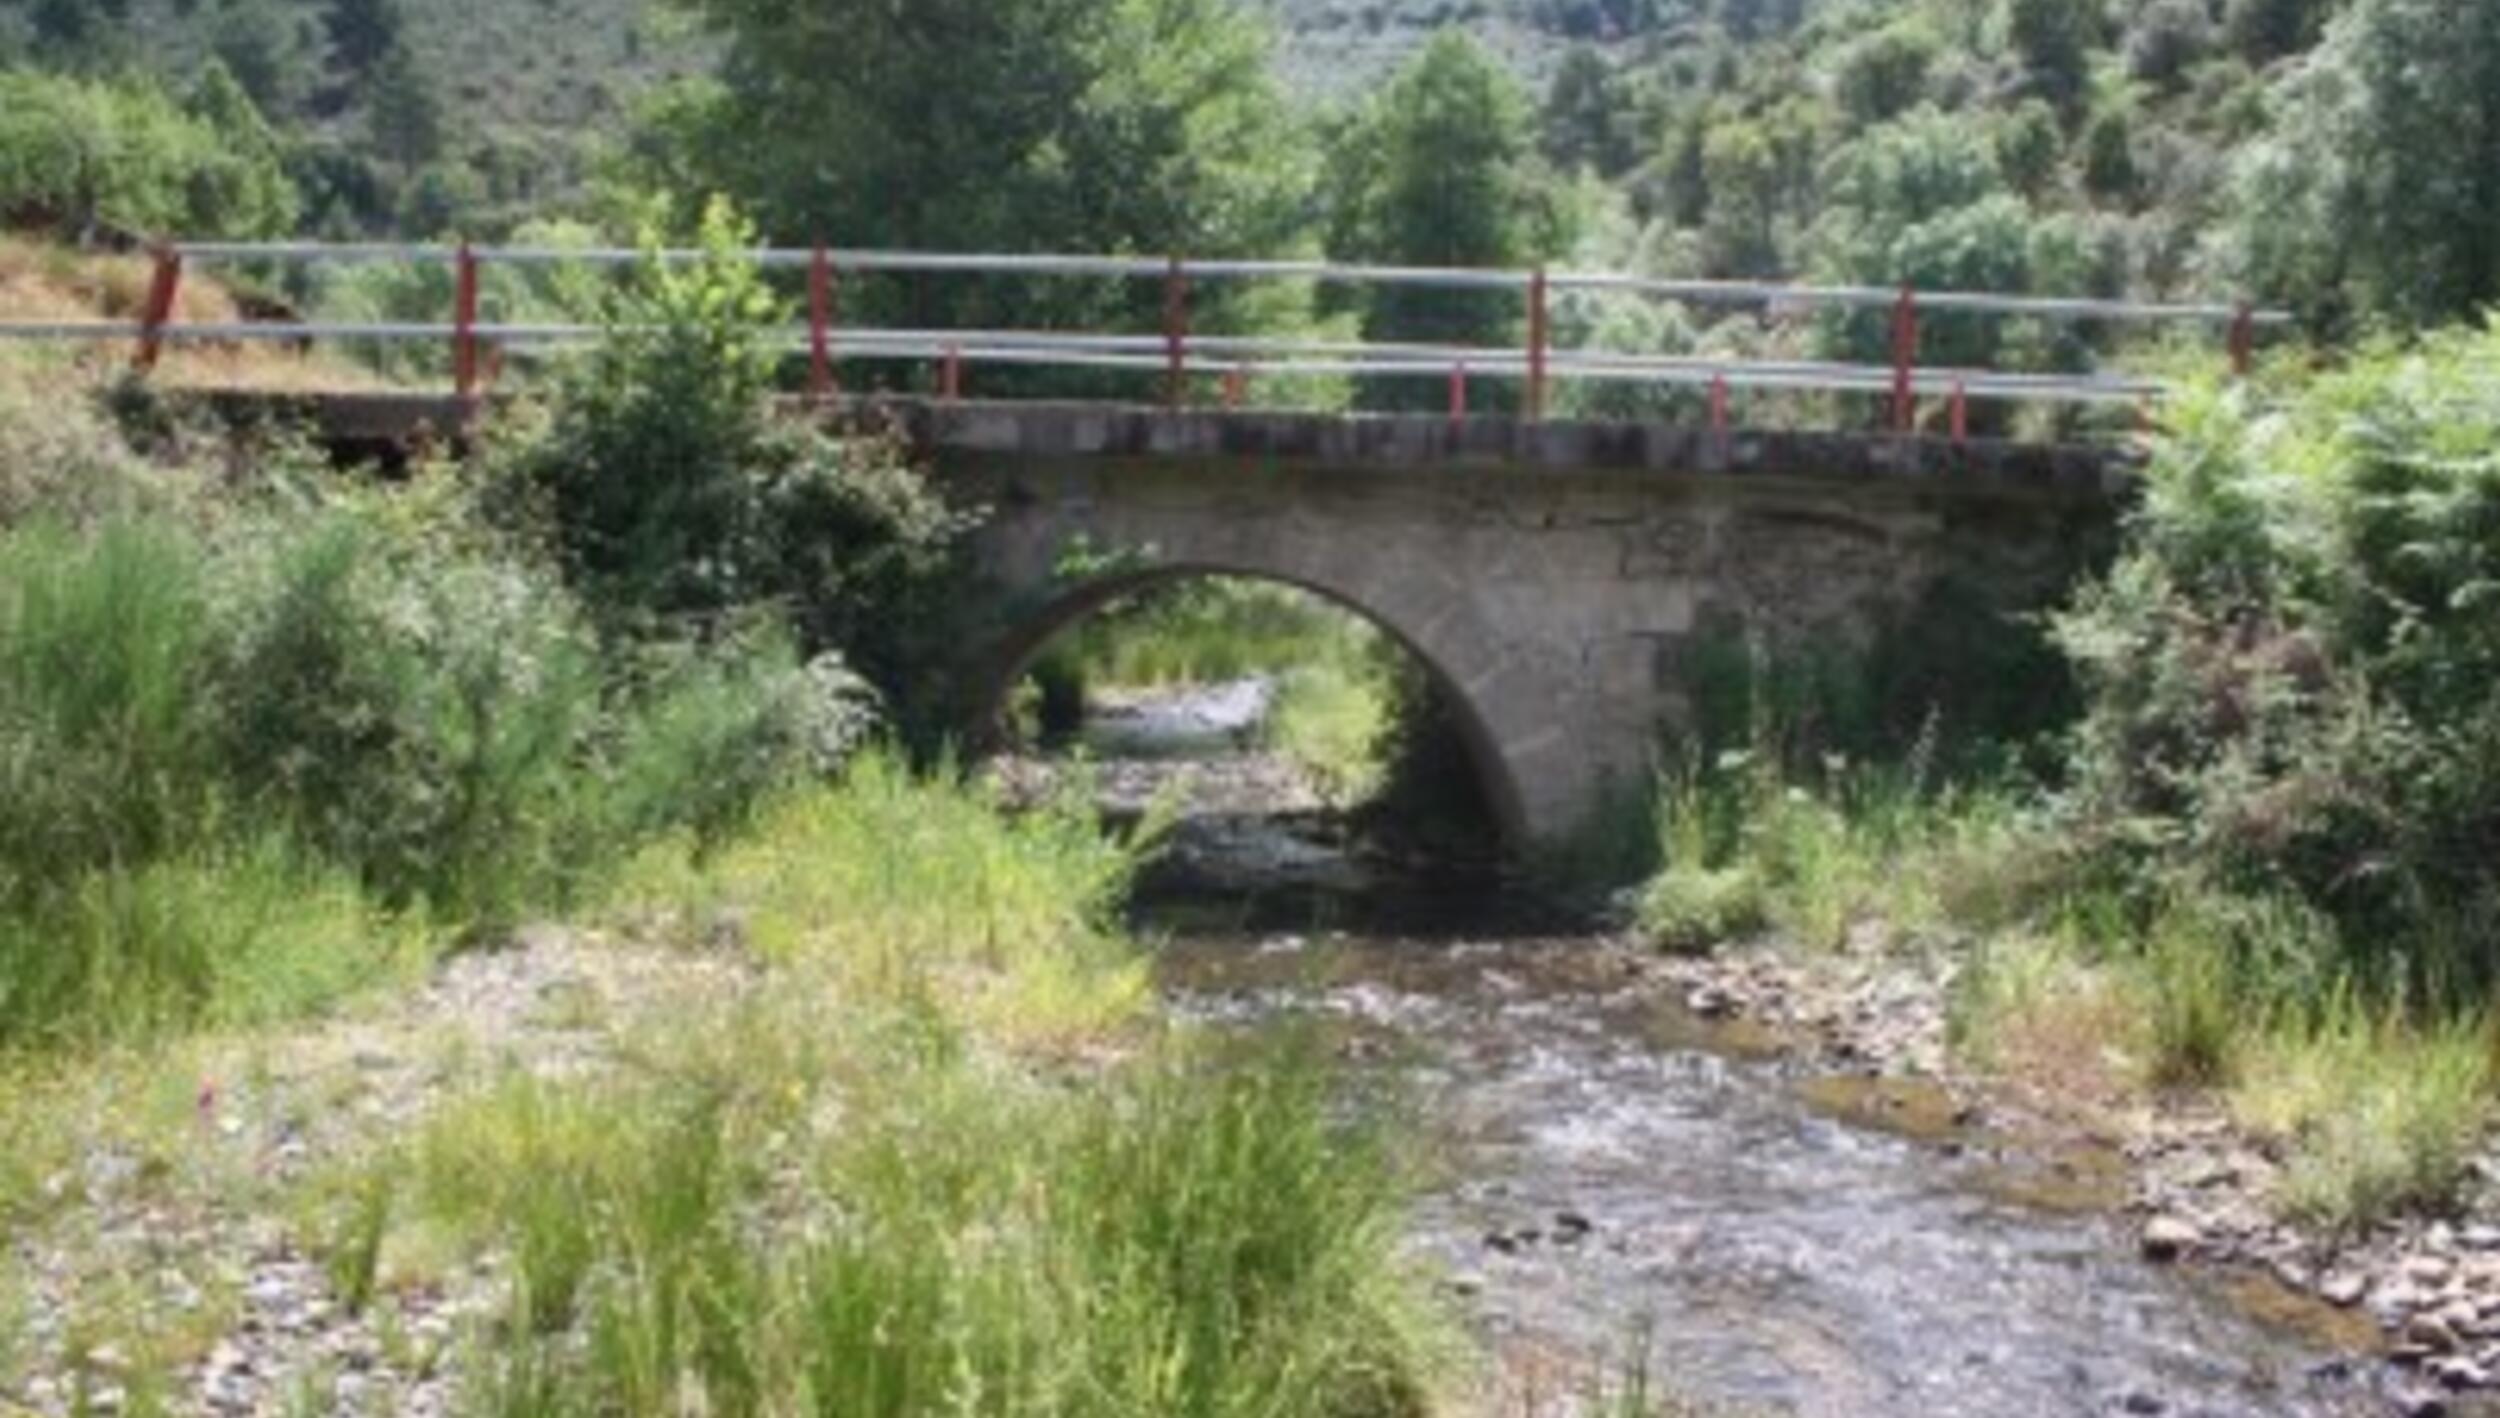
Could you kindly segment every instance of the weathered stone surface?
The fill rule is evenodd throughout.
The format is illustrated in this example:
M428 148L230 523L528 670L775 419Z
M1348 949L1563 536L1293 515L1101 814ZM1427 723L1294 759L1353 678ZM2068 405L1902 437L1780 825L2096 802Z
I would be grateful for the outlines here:
M1047 638L1110 601L1163 581L1216 573L1277 580L1325 595L1374 620L1407 645L1455 694L1489 801L1521 843L1567 836L1620 785L1647 783L1664 732L1687 714L1689 653L1706 636L1736 633L1790 646L1859 642L1943 577L2011 608L2041 602L2103 545L2131 479L2113 451L1844 435L1755 432L1722 438L1678 427L1152 410L1037 404L906 404L894 410L954 498L990 509L975 548L998 598L997 633L973 647L967 713L983 718ZM1059 570L1077 546L1115 557L1116 571L1071 587Z

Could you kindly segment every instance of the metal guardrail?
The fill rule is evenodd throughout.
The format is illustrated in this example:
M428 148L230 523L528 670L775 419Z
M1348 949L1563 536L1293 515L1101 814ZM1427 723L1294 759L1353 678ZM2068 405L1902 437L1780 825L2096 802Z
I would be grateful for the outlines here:
M1464 415L1471 381L1483 378L1522 381L1529 418L1541 417L1553 379L1707 388L1713 426L1727 427L1731 389L1888 393L1896 428L1911 430L1921 398L1946 397L1954 436L1966 437L1971 398L2144 406L2166 390L2159 381L2107 373L2051 374L1921 366L1917 361L1921 321L1928 314L1986 314L2060 321L2198 324L2222 329L2234 369L2247 372L2259 332L2292 324L2289 313L2241 305L2160 304L1963 292L1665 279L1613 273L1373 266L1321 262L834 250L823 248L754 250L759 266L808 273L808 319L782 332L790 348L809 354L811 392L833 393L838 363L849 361L936 363L941 397L957 397L967 365L1135 370L1165 374L1165 399L1181 404L1192 376L1219 376L1228 406L1242 402L1252 376L1358 375L1447 379L1451 415ZM329 340L447 343L457 395L472 398L492 374L489 357L505 349L596 340L607 327L570 323L495 323L478 319L479 275L483 267L605 266L702 260L700 251L450 245L190 242L159 245L146 308L139 320L0 322L0 339L132 341L135 369L150 370L167 344ZM1195 283L1261 280L1518 292L1526 302L1527 343L1519 348L1193 334L1189 291ZM1755 307L1774 317L1828 311L1890 310L1893 360L1883 365L1823 361L1714 359L1559 346L1552 343L1551 297L1569 291L1618 292L1724 307ZM1151 334L867 328L841 324L837 294L845 276L908 273L1159 281L1164 289L1163 329ZM450 263L456 280L449 322L178 322L174 306L186 263Z

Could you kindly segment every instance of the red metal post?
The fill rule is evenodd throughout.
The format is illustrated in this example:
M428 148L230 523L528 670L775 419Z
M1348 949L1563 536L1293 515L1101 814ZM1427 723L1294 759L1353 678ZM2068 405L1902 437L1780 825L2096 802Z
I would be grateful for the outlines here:
M837 316L835 272L829 253L822 242L817 242L812 253L809 276L810 358L809 390L811 398L820 401L838 393L832 358L831 328Z
M1730 429L1730 394L1729 383L1724 373L1714 373L1709 388L1709 412L1711 430L1717 434L1726 434Z
M1468 391L1469 371L1466 361L1460 361L1453 364L1449 377L1448 396L1448 411L1451 421L1463 421L1468 415Z
M1184 401L1186 393L1186 365L1188 322L1188 286L1181 256L1175 254L1170 257L1165 285L1164 330L1167 363L1165 397L1167 406L1177 409Z
M1527 395L1527 417L1532 421L1542 420L1546 406L1549 332L1548 275L1540 266L1531 276L1528 318L1529 352L1529 369Z
M1957 379L1953 386L1951 400L1951 438L1958 447L1968 441L1968 396L1965 382Z
M1919 327L1916 294L1906 283L1901 288L1895 308L1893 323L1893 410L1895 431L1907 433L1915 429L1916 411L1914 374L1919 344Z
M479 374L475 330L477 322L479 298L478 265L471 245L464 240L456 253L454 330L452 350L456 393L463 399L474 397Z
M943 402L954 402L960 398L962 386L962 360L960 346L949 343L944 349L940 370L940 397Z
M155 367L161 355L164 329L171 322L182 270L182 257L171 244L160 244L155 248L152 280L142 318L142 333L131 365L135 372L145 374Z
M2255 319L2253 307L2244 302L2238 306L2229 330L2229 353L2232 371L2235 377L2246 379L2253 371L2255 338Z

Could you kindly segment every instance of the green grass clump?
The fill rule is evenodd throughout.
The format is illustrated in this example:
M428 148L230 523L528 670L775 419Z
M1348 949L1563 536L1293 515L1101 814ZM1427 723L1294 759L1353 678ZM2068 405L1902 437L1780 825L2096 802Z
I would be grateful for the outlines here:
M963 1412L1402 1415L1423 1412L1422 1324L1396 1257L1397 1175L1362 1131L1331 1119L1317 1075L1290 1061L1157 1054L1074 1091L938 1055L910 1031L844 1052L864 1091L841 1098L841 1121L808 1132L800 1094L773 1072L607 1091L522 1082L436 1124L419 1147L416 1205L512 1256L513 1331L478 1361L477 1408L498 1414L679 1411L690 1396L705 1407L901 1415Z
M1393 727L1393 690L1376 661L1324 656L1281 678L1267 730L1269 742L1308 774L1322 796L1340 807L1368 800L1384 786L1388 768L1382 752Z
M621 910L644 921L664 921L688 940L716 941L727 928L768 964L818 971L848 998L877 999L973 1020L1007 1036L1081 1038L1124 1017L1144 999L1145 983L1133 948L1114 926L1115 912L1136 868L1136 851L1104 836L1087 806L1070 801L1007 817L988 790L969 784L920 780L892 754L871 751L849 766L839 787L793 793L765 808L751 831L695 864L676 842L649 850L628 869L617 893Z
M2488 1023L2471 1017L2429 1022L2367 1005L2351 989L2340 989L2322 1010L2285 1014L2266 1027L2248 1031L2228 1099L2234 1119L2275 1142L2287 1157L2277 1207L2297 1219L2349 1233L2398 1213L2450 1210L2474 1178L2473 1160L2491 1116L2492 1040Z
M386 1168L405 1179L380 1247L493 1249L510 1258L511 1322L473 1357L475 1410L503 1414L813 1411L849 1414L1421 1414L1437 1333L1397 1252L1405 1179L1379 1131L1344 1116L1315 1053L1298 1045L1219 1047L1159 1031L1140 1016L1134 946L1101 916L1132 855L1071 813L1006 818L973 787L921 780L872 754L836 785L797 795L699 867L637 866L634 910L709 942L733 918L761 970L745 987L620 1032L621 1069L558 1081L517 1074L437 1116ZM337 1242L345 1263L365 1265L352 1205Z
M1744 868L1711 868L1677 864L1657 874L1642 891L1637 915L1641 929L1660 948L1680 954L1695 954L1763 930L1769 919L1760 882Z
M308 862L281 840L271 839L230 852L159 860L128 869L92 871L0 919L0 1017L14 1043L33 1046L86 1045L115 1039L136 1040L192 1023L249 1024L301 1012L360 986L401 975L424 955L422 938L372 904L351 874Z
M637 839L681 825L716 837L804 761L814 700L779 641L744 642L629 679L612 669L548 571L464 534L421 494L341 492L304 507L246 505L212 512L114 511L90 526L49 520L0 530L0 1049L107 1037L129 1039L192 1022L267 1016L371 979L410 944L406 921L445 939L497 930L529 912L580 898Z

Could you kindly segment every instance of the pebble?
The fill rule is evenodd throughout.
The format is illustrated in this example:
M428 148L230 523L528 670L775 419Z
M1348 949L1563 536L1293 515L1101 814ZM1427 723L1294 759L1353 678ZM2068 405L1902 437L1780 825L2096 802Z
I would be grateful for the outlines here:
M2416 1313L2406 1321L2402 1333L2405 1342L2435 1354L2449 1354L2461 1347L2461 1338L2446 1318L2440 1314L2426 1311Z
M2492 1374L2487 1368L2471 1359L2460 1357L2451 1357L2437 1361L2428 1368L2431 1376L2449 1389L2457 1391L2485 1388L2492 1385Z
M2145 1258L2158 1262L2171 1262L2196 1249L2203 1241L2202 1233L2194 1224L2174 1215L2156 1215L2145 1223L2140 1238L2140 1249Z
M2454 1263L2445 1256L2437 1254L2417 1254L2406 1257L2400 1269L2406 1278L2421 1286L2434 1289L2445 1284L2453 1274Z
M2360 1302L2368 1288L2367 1278L2356 1271L2337 1271L2329 1274L2318 1283L2317 1293L2330 1304L2348 1308Z

